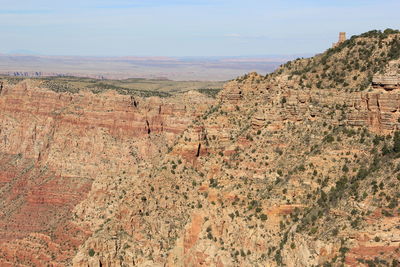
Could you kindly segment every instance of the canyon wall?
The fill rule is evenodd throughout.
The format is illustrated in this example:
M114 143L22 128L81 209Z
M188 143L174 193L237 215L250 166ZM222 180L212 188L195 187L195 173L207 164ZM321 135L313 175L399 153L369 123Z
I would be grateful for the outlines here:
M50 264L56 266L241 266L255 265L274 266L283 262L289 266L306 266L322 264L337 257L356 267L358 258L368 251L368 259L379 255L370 250L376 249L384 259L396 257L398 230L391 230L398 213L390 217L382 216L382 209L374 206L376 199L369 195L359 203L352 198L344 199L334 208L317 211L316 203L322 191L329 193L336 187L339 178L350 173L355 178L358 166L369 163L365 154L370 153L373 134L390 134L399 127L399 97L397 92L375 89L365 92L347 92L333 89L315 90L295 90L285 75L272 80L253 73L244 79L228 82L216 100L191 92L166 99L125 96L111 91L98 95L88 92L72 93L56 93L41 87L36 81L27 80L16 85L2 84L0 95L0 191L2 196L0 204L0 265L5 266L25 266ZM330 231L338 225L344 230L336 237L326 237L325 229L302 225L319 214L331 219L323 222ZM351 228L348 218L350 205L368 214L362 230ZM358 134L365 130L372 132L362 144L355 143L343 129L353 129ZM350 251L347 256L342 253L344 245L339 238L345 238ZM393 179L380 174L380 180ZM383 241L374 242L376 234ZM352 161L361 158L366 162Z
M90 232L90 227L81 226L72 221L72 210L93 191L102 191L106 196L109 192L95 181L107 177L116 176L120 174L133 175L142 160L158 160L179 135L200 115L212 104L212 100L198 93L190 92L172 99L149 98L145 99L120 95L114 92L97 95L86 91L78 94L57 93L41 88L35 81L27 80L15 85L2 84L0 95L0 176L1 204L0 260L2 264L20 263L41 265L45 262L58 263L68 261L74 251ZM37 255L31 251L39 251Z
M292 90L281 81L276 83L254 73L244 80L228 82L219 96L217 103L183 132L169 152L156 164L138 170L139 181L122 178L122 188L130 188L113 207L114 214L92 234L80 248L73 260L73 266L118 266L123 265L148 266L278 266L308 266L335 262L357 267L361 260L369 260L379 257L386 261L398 257L398 230L393 229L393 222L399 217L394 208L393 217L384 216L382 208L374 204L376 200L365 183L359 191L369 192L365 199L356 200L352 197L340 199L334 208L321 208L320 194L334 192L338 181L342 176L356 177L359 167L369 163L373 134L391 133L396 129L398 112L387 107L399 104L394 92L388 93L384 91L347 93L339 90ZM90 210L77 216L93 221L98 211L90 207L91 201L82 201L78 210ZM357 228L349 218L355 208L366 214L362 228ZM391 170L376 174L380 182L393 183L395 176L385 177ZM121 189L111 187L112 179L103 179L102 183L111 185L106 189L118 195ZM372 131L360 144L357 136L367 129ZM389 112L394 115L388 124L383 119ZM97 199L97 205L107 206L106 201ZM393 188L385 191L388 195L395 196ZM375 97L380 99L373 104L370 99ZM348 192L340 192L344 197Z

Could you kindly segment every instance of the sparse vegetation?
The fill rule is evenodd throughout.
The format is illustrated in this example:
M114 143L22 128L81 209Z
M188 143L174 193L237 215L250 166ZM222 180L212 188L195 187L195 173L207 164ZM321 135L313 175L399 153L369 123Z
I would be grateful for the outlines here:
M400 58L400 32L396 30L388 29L382 32L375 30L357 36L353 36L336 47L328 49L325 53L306 59L296 59L285 64L273 75L287 74L291 76L290 80L297 81L303 87L324 89L333 88L342 89L348 91L367 89L371 83L373 74L383 70L389 61Z

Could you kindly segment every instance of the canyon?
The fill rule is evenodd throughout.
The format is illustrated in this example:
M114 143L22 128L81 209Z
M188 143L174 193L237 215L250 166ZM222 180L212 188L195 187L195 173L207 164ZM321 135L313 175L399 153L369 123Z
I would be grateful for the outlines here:
M123 172L131 174L138 168L137 163L143 160L154 161L164 153L176 136L186 129L193 119L203 113L213 101L197 92L190 92L172 101L165 101L159 98L139 99L110 92L100 95L95 95L89 92L80 94L58 93L36 87L35 82L27 80L13 86L3 85L1 95L1 138L2 170L1 174L2 190L2 241L9 241L35 243L50 242L49 236L30 236L38 231L55 230L49 234L61 239L65 245L55 243L57 253L80 243L74 239L70 241L62 239L68 236L64 229L69 229L85 236L88 230L69 223L68 219L73 208L88 195L96 178L118 175ZM10 257L26 257L18 254ZM57 236L57 231L61 231L61 237Z
M383 78L378 86L370 80L366 90L361 90L369 70L345 76L339 85L318 88L322 84L331 85L334 76L322 77L319 60L321 56L293 61L266 76L251 73L228 82L215 99L193 90L164 98L123 95L111 90L96 94L86 90L75 92L54 92L37 80L29 79L13 84L3 80L0 89L0 266L306 266L340 266L397 265L400 258L399 197L399 163L400 91L396 88L388 90ZM325 52L332 58L339 57L343 60L354 51L374 43L380 41L387 50L400 34L390 34L384 38L360 36ZM398 75L398 59L389 58L381 70L383 76Z

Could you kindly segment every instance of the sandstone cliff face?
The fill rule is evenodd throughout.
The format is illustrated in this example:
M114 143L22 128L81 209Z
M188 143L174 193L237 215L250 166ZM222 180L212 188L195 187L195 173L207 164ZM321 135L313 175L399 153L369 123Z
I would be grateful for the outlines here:
M60 94L37 87L34 81L27 80L15 86L3 85L0 97L0 135L1 169L0 176L2 197L1 202L2 210L0 222L2 226L0 241L2 264L14 262L41 265L48 261L55 263L68 262L77 247L91 231L90 225L96 222L79 225L72 221L71 212L77 204L93 194L101 198L109 198L107 189L97 181L123 173L131 175L137 171L139 161L145 160L157 160L173 143L177 135L184 131L193 120L207 109L213 101L197 93L190 92L175 99L166 100L157 98L142 99L119 95L113 92L97 95L90 93L70 94L66 93ZM28 251L26 255L18 252L25 243L30 243L32 248L40 251L38 259ZM32 236L36 233L44 233L53 245L39 245L43 242Z
M314 192L333 193L340 186L327 180L336 181L341 175L349 175L356 181L360 174L354 173L357 167L370 164L367 159L364 163L354 162L352 174L345 173L341 167L352 162L351 157L366 153L367 146L349 140L348 136L353 133L347 127L357 130L364 128L375 134L390 134L399 128L398 93L379 90L363 93L348 93L335 90L295 90L287 88L284 83L275 83L251 73L244 81L228 83L220 95L220 102L201 123L205 133L212 131L213 135L207 134L204 149L215 152L197 160L197 168L208 175L198 190L206 193L205 209L195 210L170 256L175 260L172 264L195 266L203 264L212 266L263 265L309 266L328 263L340 266L339 259L347 265L356 266L380 259L389 263L399 258L398 229L391 224L398 219L398 201L388 207L393 210L391 215L382 216L379 205L388 205L388 203L376 205L377 198L363 184L364 199L341 200L336 209L318 208L325 200L319 200L317 206L312 206L308 199ZM390 169L382 172L377 171L378 183L396 185L396 179L391 173L386 179ZM327 229L309 226L310 234L304 234L304 226L309 220L316 220L325 225ZM356 220L346 225L351 210L351 214L372 213L371 217ZM330 132L340 135L334 146L328 146ZM396 191L388 188L384 194L396 197ZM200 218L211 218L209 223L204 223ZM302 223L298 223L298 214L302 214ZM324 219L318 219L324 211L332 214L323 214ZM320 232L324 237L311 237ZM313 172L301 173L310 168ZM348 185L360 185L353 181ZM364 143L364 136L358 141ZM362 219L368 222L361 225Z
M182 134L170 151L157 165L146 165L138 171L139 180L132 180L122 177L121 188L131 189L112 205L114 214L89 237L72 261L75 266L118 266L122 265L151 266L278 266L284 264L288 266L306 266L326 264L339 265L343 262L352 266L378 258L386 263L399 257L398 242L398 229L393 229L393 222L398 220L397 203L390 208L394 217L382 216L379 206L388 206L386 200L379 200L369 187L371 181L357 181L359 167L374 164L369 155L374 134L365 131L388 133L396 127L396 122L388 128L378 120L376 124L371 123L370 116L382 116L389 111L386 107L395 103L383 104L384 108L374 109L367 98L381 93L346 93L333 90L319 91L299 91L286 88L252 73L246 80L229 82L220 94L218 102ZM376 183L395 183L392 167L387 166L380 171L375 171ZM99 211L93 209L77 217L92 221ZM109 184L107 189L117 195L120 190L111 186L113 179L103 179L101 185ZM343 188L339 178L347 175L356 181ZM352 114L364 111L366 116L355 120ZM385 190L385 194L395 197L395 188ZM86 210L88 203L83 201L78 210ZM102 201L96 200L97 205L109 205ZM359 141L354 135L364 136Z
M379 89L383 88L387 91L391 91L393 90L400 89L400 62L399 60L395 60L390 62L389 62L388 66L384 72L385 73L375 74L372 81L372 84L374 88Z

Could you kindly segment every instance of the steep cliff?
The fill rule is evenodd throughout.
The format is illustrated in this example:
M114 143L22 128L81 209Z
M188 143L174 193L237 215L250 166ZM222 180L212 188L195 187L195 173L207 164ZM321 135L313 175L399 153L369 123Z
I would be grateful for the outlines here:
M113 198L105 187L97 181L109 177L117 177L122 174L133 175L142 161L157 161L173 143L175 139L193 120L204 112L213 101L199 93L191 92L166 100L154 97L145 99L121 95L111 92L98 95L85 92L77 94L57 93L37 87L34 81L27 80L14 86L5 84L0 97L0 151L1 169L0 173L1 189L1 218L0 251L7 262L18 262L29 265L33 263L41 265L50 260L56 262L64 262L73 255L75 249L92 230L86 225L97 224L93 220L81 226L72 221L73 216L71 212L78 203L94 194L103 198ZM27 246L40 251L38 255L27 249ZM36 232L45 235L37 237ZM103 215L99 210L98 217Z
M361 118L357 122L351 114L358 111L356 103L363 103L365 96L360 93L348 93L331 90L296 91L277 87L257 74L250 74L245 80L228 83L220 95L218 103L186 130L159 165L139 171L140 181L129 184L130 191L117 206L117 215L99 227L81 248L73 262L77 266L112 266L117 265L166 266L277 266L284 264L288 266L335 265L345 264L354 266L376 262L392 264L399 257L398 200L397 158L399 137L384 138L379 135L382 129ZM364 112L369 113L366 105Z

